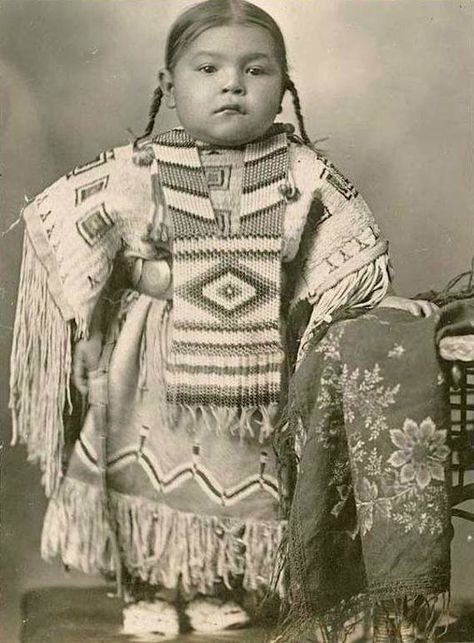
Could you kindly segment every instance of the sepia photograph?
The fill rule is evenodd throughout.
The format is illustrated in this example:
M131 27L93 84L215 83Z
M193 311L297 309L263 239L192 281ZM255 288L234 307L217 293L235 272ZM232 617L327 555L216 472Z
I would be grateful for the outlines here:
M474 642L474 4L469 0L0 0L0 354L3 376L0 380L0 643L436 643Z

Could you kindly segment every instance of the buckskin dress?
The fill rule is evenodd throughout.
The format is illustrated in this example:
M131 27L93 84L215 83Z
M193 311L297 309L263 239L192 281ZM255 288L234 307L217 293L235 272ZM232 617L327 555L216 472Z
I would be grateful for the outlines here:
M232 588L236 581L247 592L284 591L282 577L273 584L286 523L280 507L286 492L272 446L272 436L285 395L286 373L295 366L287 361L285 315L304 304L309 312L300 335L300 356L317 325L343 306L375 306L384 296L390 283L387 245L362 197L329 161L300 142L286 126L275 126L264 138L241 148L226 149L199 144L179 128L151 140L152 159L146 167L134 163L131 146L104 151L91 162L73 170L35 198L25 209L26 232L12 356L11 401L16 438L27 443L30 458L40 463L49 500L42 536L42 555L89 573L121 574L127 581L212 595L219 584ZM111 298L101 364L91 376L89 400L80 433L65 467L64 454L71 403L70 378L73 337L86 333L94 306L101 297ZM172 259L173 297L161 300L124 287L118 294L107 291L111 272L124 256L154 261L158 252L147 236L150 227L164 231Z

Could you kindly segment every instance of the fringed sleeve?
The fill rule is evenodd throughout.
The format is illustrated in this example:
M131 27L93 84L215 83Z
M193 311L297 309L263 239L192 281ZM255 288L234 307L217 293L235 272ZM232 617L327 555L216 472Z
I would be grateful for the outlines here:
M43 475L42 480L48 496L52 493L61 472L62 449L64 444L63 425L64 408L71 407L69 384L71 372L71 324L65 321L48 288L48 272L38 260L29 236L25 232L23 250L23 255L13 336L10 376L10 406L12 414L12 445L20 441L27 445L28 460L39 463Z
M390 283L390 266L388 256L384 253L360 269L344 277L335 285L323 292L312 308L310 318L300 342L297 363L299 363L304 355L312 335L317 327L323 322L330 322L334 313L343 308L353 309L374 307L380 303L387 293Z
M23 217L26 225L11 357L10 404L13 421L13 444L19 441L26 444L29 460L40 463L46 493L49 497L56 488L61 475L64 440L64 415L71 407L69 384L71 373L73 337L87 336L89 324L95 307L108 281L117 254L125 248L133 248L139 253L146 230L150 209L150 178L148 169L134 166L130 146L103 151L91 162L76 168L47 188L26 206Z
M298 267L290 313L304 302L311 311L299 347L297 363L301 361L313 332L323 321L330 322L334 314L343 309L370 308L381 302L389 289L391 278L391 267L388 254L388 243L382 238L378 225L364 200L354 187L326 158L305 148L296 148L293 161L295 184L303 186L302 199L310 192L312 201L307 208L307 214L303 221L293 216L287 225L290 242L286 245L290 249L287 260L295 261ZM313 176L312 190L308 189L308 172Z

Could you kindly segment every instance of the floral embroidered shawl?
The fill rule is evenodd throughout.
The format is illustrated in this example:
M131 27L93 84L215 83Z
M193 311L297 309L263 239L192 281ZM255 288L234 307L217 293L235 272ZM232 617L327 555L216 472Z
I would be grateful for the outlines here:
M450 542L452 534L447 476L449 460L447 433L450 420L449 387L435 348L435 334L441 335L439 314L420 319L403 312L387 309L377 309L357 318L332 324L324 338L309 349L294 377L290 399L290 434L298 436L301 460L289 518L288 549L288 573L291 609L288 628L282 638L285 642L307 640L344 641L350 619L378 604L402 620L406 617L429 635L435 624L429 617L439 596L447 597L450 574Z

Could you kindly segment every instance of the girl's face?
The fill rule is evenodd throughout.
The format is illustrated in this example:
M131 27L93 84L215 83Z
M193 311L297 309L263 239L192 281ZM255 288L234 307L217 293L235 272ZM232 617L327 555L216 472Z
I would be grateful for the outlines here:
M160 81L168 106L176 108L181 125L195 138L212 144L229 145L245 144L263 135L273 122L280 109L282 94L282 70L276 55L274 42L269 32L260 26L228 25L208 29L199 36L183 51L172 72L165 70L160 71Z

